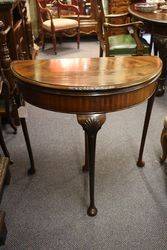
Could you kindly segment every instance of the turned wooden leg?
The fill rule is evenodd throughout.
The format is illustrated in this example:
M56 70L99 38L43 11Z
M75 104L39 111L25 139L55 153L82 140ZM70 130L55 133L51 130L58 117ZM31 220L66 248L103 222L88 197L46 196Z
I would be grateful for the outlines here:
M88 145L88 155L89 175L89 179L90 199L90 203L87 213L90 216L95 216L97 213L97 208L95 207L94 196L94 192L95 172L95 157L96 143L96 139L97 133L103 124L105 122L106 118L105 114L95 114L93 115L79 115L77 116L78 122L83 128L87 135Z
M149 124L151 113L154 101L155 95L154 93L148 100L146 112L144 124L142 136L140 147L138 160L137 162L137 166L139 167L143 167L145 164L143 160L142 159L145 143L147 132Z
M89 159L88 155L89 157L88 146L89 148L88 143L88 135L86 131L85 132L85 164L84 164L82 169L84 173L85 172L88 172L89 168L89 161L88 163Z
M25 139L28 152L30 160L31 167L30 167L28 171L28 175L31 175L35 173L34 161L32 151L29 137L27 127L25 118L20 118L20 120L23 132Z
M164 121L164 127L161 134L161 140L162 152L162 156L160 158L160 163L162 163L166 160L167 154L167 116Z
M100 51L99 56L102 57L103 57L103 50L101 46L100 47Z
M80 44L80 28L77 28L77 47L79 50Z
M55 31L52 35L52 39L53 45L54 53L57 54L56 47L56 36Z
M43 30L41 33L41 37L42 47L42 51L44 51L45 47L45 35Z

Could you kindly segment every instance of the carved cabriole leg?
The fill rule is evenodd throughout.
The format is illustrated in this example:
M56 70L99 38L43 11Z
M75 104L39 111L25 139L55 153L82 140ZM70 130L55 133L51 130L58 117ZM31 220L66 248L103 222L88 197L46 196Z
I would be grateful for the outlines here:
M92 115L87 114L89 115L79 115L77 116L78 122L83 128L83 129L87 135L88 145L88 151L86 152L89 152L88 158L89 172L89 177L90 197L90 205L87 211L87 214L90 216L95 216L97 213L97 208L95 207L94 198L94 189L95 169L95 158L96 140L97 132L99 131L104 122L105 122L106 118L105 114L96 114Z
M88 154L89 156L88 147L88 135L86 131L85 132L85 164L84 164L82 169L84 173L85 172L88 172L89 168L89 163L88 160L89 162Z
M167 155L167 117L165 117L164 123L164 127L161 134L161 141L162 151L162 155L160 159L160 163L162 164L166 159Z
M143 152L145 144L146 137L149 123L152 109L154 101L155 96L155 92L148 100L146 112L144 124L142 136L141 143L140 147L138 160L137 162L137 166L139 167L143 167L145 164L143 160L142 161Z

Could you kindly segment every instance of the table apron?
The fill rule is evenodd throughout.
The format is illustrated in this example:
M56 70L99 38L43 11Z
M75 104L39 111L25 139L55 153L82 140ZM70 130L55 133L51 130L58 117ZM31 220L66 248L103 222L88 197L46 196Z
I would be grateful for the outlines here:
M121 93L108 94L95 96L77 95L70 96L70 95L57 94L50 92L43 92L39 90L34 91L33 86L28 88L24 87L24 84L18 84L21 92L23 96L24 100L33 105L44 109L58 112L79 114L84 113L105 113L125 109L143 102L149 98L155 91L157 87L157 82L153 82L145 86L135 90L129 91L125 91Z

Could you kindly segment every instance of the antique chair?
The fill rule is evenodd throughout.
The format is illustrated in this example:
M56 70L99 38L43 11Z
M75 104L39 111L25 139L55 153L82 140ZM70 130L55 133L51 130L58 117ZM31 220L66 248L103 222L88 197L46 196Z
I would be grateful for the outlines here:
M47 34L51 35L55 54L56 54L56 35L61 34L71 37L72 36L77 36L77 46L79 50L80 38L80 25L79 14L79 10L77 6L66 4L64 4L60 1L49 1L45 2L45 0L36 0L37 4L38 11L39 17L39 22L40 32L42 43L42 49L44 49L45 45L45 38L46 34ZM67 11L67 10L75 12L77 16L77 20L74 20L69 18L65 18L61 17L61 14L62 10ZM58 16L57 17L53 17L53 13L54 9ZM47 7L47 3L51 3L52 11L51 9Z
M96 1L95 7L94 9L96 18L98 22L98 37L100 44L100 56L103 56L103 52L105 51L105 55L107 56L124 55L139 55L148 54L150 53L150 49L149 45L146 40L141 37L139 37L139 31L142 26L142 22L138 21L139 22L129 22L129 14L127 13L117 14L113 14L105 15L104 13L103 4L101 0L94 0L95 3ZM125 20L125 23L119 24L113 24L112 21L113 19L120 18L120 16L124 22ZM121 29L123 31L122 34L114 35L112 35L112 31L117 29ZM110 23L107 21L110 20Z
M97 34L98 27L98 23L95 17L95 13L93 10L96 3L92 0L71 0L71 3L75 5L79 8L79 13L80 13L79 17L80 21L80 33L84 35L92 35ZM72 13L67 13L69 14L63 14L63 18L64 17L72 19L77 20L77 18L76 14Z
M29 138L26 122L25 117L23 116L19 116L18 113L19 108L22 106L21 99L21 97L16 87L10 67L11 60L9 55L9 51L7 45L6 35L9 27L5 27L2 21L0 21L0 56L1 54L0 61L0 118L1 118L5 115L6 115L9 121L9 122L15 131L16 132L15 122L13 125L12 119L17 119L18 124L17 125L21 123L22 128L27 148L29 154L30 162L31 166L28 171L28 174L32 174L35 173L34 161ZM0 122L0 144L2 148L4 155L10 159L10 156L5 143L2 132L1 125L1 120ZM15 114L11 114L13 113L17 113L17 115Z

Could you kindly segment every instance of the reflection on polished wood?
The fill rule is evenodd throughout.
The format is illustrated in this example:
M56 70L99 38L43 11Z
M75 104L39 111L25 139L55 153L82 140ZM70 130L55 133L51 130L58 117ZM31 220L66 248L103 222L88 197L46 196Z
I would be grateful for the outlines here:
M161 73L162 63L158 57L150 56L132 56L134 57L95 58L91 59L87 58L61 59L53 60L27 61L17 61L12 63L11 68L15 77L18 86L25 100L30 103L38 107L59 112L72 113L77 114L78 123L82 126L85 132L86 144L86 154L84 171L89 170L90 188L90 205L87 212L89 216L94 216L98 213L94 201L95 157L96 137L99 130L105 121L105 113L115 111L127 108L140 103L148 99L148 103L140 149L137 165L141 167L144 165L142 158L147 131L154 99L154 95L157 88L157 79Z
M164 94L165 88L165 83L167 76L167 56L166 58L167 52L167 13L164 13L159 10L150 13L146 13L135 10L134 4L133 4L129 7L129 11L131 15L144 22L144 29L149 33L153 35L154 43L156 48L159 52L159 55L163 63L162 73L159 79L159 85L157 93L157 96L160 96Z

